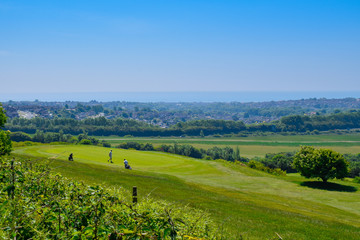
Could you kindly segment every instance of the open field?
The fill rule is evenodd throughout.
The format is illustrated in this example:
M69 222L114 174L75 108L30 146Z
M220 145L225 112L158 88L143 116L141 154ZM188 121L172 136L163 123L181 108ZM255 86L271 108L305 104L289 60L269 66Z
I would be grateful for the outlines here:
M158 152L145 152L130 150L114 149L114 165L107 162L109 149L91 146L65 145L42 145L27 147L17 148L13 154L29 155L39 159L49 159L52 168L68 177L94 184L100 184L117 188L122 187L130 189L134 185L138 186L140 197L150 196L207 210L219 224L224 223L235 236L240 232L245 239L274 239L277 232L285 239L358 239L360 231L360 193L358 189L360 185L349 181L332 181L326 187L305 179L294 173L285 177L277 177L242 166L220 161L207 161ZM122 159L127 158L134 170L130 171L123 169ZM75 162L70 162L66 160L71 151L74 155Z
M341 153L350 153L355 154L360 153L360 134L356 133L352 134L340 135L335 134L323 135L301 135L287 136L279 135L233 138L124 138L111 136L109 137L98 137L99 139L108 141L114 146L118 145L119 143L133 141L141 143L151 143L155 146L159 146L163 144L172 144L176 143L181 144L192 144L194 147L206 149L216 146L221 147L229 146L234 148L239 147L242 156L246 157L263 156L267 153L286 152L297 151L301 145L308 145L320 147L330 148Z

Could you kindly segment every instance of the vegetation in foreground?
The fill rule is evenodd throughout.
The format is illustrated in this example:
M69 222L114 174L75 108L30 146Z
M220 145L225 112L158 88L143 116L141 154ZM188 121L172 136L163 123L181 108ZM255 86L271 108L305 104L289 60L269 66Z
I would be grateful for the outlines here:
M107 189L97 186L90 186L67 179L56 173L50 171L45 162L23 160L19 161L1 159L0 172L0 239L109 239L113 240L122 239L217 239L221 238L215 232L215 227L211 222L207 214L198 210L183 207L179 208L162 201L156 201L148 198L136 204L130 203L129 198L124 197L124 191Z

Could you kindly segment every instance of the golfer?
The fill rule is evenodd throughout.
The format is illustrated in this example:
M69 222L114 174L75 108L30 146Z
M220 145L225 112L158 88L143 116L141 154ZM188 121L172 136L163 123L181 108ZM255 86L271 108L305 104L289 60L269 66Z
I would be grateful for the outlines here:
M112 158L112 150L110 150L109 154L109 158L108 162L113 163Z
M130 169L131 170L132 169L130 165L129 165L127 160L125 158L124 161L125 169Z

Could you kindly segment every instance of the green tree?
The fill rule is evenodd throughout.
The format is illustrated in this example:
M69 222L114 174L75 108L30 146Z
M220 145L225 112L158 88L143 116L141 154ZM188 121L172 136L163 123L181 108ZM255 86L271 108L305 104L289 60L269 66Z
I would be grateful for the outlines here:
M236 160L240 160L241 159L240 154L240 150L238 146L237 146L235 151L234 154L234 159Z
M0 105L0 156L10 154L10 153L12 149L12 144L10 138L10 132L1 130L1 128L5 125L6 121L7 118L5 114L5 110L2 107L1 102Z
M347 176L348 172L348 164L345 159L341 154L330 149L316 149L310 146L302 146L299 152L295 154L293 163L295 168L299 171L301 175L307 178L320 178L324 182L334 178L341 179Z
M11 140L16 142L25 141L30 141L32 140L31 136L25 133L21 132L11 132L10 136Z

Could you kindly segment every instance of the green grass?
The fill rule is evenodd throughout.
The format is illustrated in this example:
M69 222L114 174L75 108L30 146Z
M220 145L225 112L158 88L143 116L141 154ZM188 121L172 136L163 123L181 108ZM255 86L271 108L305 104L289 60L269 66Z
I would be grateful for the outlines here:
M114 165L107 162L109 149L91 146L59 145L43 145L15 149L14 154L29 155L34 157L51 159L51 167L66 176L93 184L102 184L110 187L131 189L133 185L138 186L140 198L149 195L155 198L159 198L207 210L219 224L224 223L234 235L239 233L250 239L270 239L276 237L275 231L285 239L357 239L360 231L360 190L360 185L349 181L332 181L328 188L324 188L295 174L291 174L285 177L277 177L242 166L219 161L210 161L200 160L164 153L114 149ZM122 162L125 157L134 169L130 171L123 168ZM66 160L70 152L74 153L75 162L70 162Z
M338 134L333 133L329 134L309 135L289 135L285 136L280 134L276 134L263 136L234 137L226 138L221 138L207 137L203 138L197 137L187 137L183 138L177 137L143 137L145 138L137 137L130 137L106 136L99 136L97 137L106 140L114 141L119 140L126 140L133 139L138 140L145 139L153 141L170 142L175 140L178 141L190 141L203 140L216 142L239 141L253 141L288 142L320 142L335 141L339 142L350 141L360 141L360 133L348 133Z
M288 152L297 151L301 145L309 145L319 147L329 148L342 153L350 153L355 154L360 153L360 134L356 133L351 134L337 135L338 134L310 135L302 135L286 136L278 135L235 138L156 138L122 138L114 136L106 137L97 137L109 142L114 146L118 145L119 143L133 141L141 143L151 143L155 146L159 146L162 144L172 144L176 143L181 144L190 144L198 148L208 149L215 146L222 147L229 146L233 148L239 147L242 156L250 158L257 156L262 157L267 153Z

